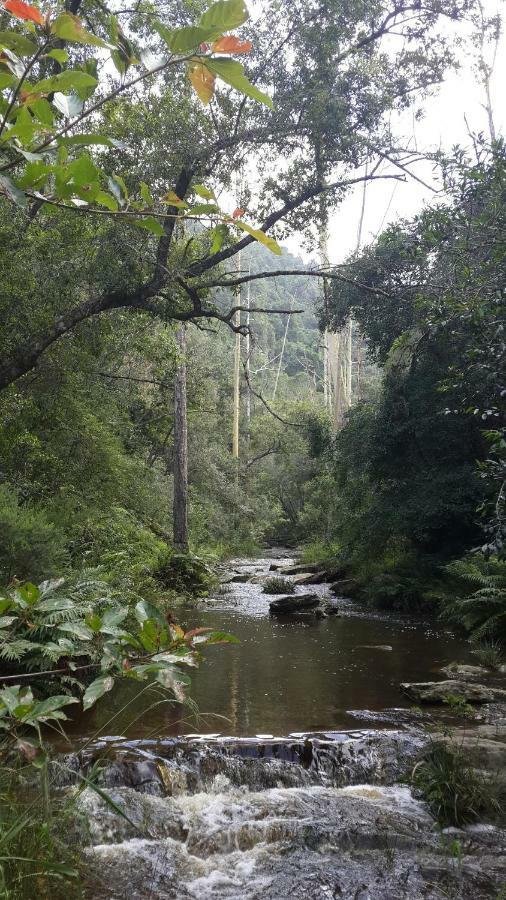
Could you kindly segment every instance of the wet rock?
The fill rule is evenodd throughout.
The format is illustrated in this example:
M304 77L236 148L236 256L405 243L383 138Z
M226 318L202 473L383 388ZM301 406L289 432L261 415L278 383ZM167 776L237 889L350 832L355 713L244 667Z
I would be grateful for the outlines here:
M381 644L376 645L357 645L356 650L361 649L377 650L384 651L393 651L393 647L391 645Z
M440 670L449 678L452 679L458 678L459 679L471 680L482 677L485 677L491 674L489 670L481 666L477 666L465 664L451 663Z
M226 584L241 583L245 583L251 580L251 573L236 573L221 583Z
M303 572L298 574L293 575L291 579L294 584L300 584L300 585L312 583L317 583L312 580L315 576L307 572Z
M309 593L308 594L292 595L285 596L270 602L269 607L271 614L280 615L284 615L294 613L299 613L318 606L320 599L317 594Z
M486 723L493 725L506 725L506 703L492 703L482 707Z
M283 566L277 570L284 575L294 575L302 573L307 574L313 574L321 570L323 564L319 563L298 563L293 565Z
M447 680L439 682L405 683L400 684L401 690L416 702L435 704L442 703L452 696L463 697L468 703L489 703L495 700L506 700L506 690L462 680Z
M506 773L506 726L479 725L471 728L453 728L450 735L445 734L435 735L434 739L441 740L453 746L457 746L465 755L466 759L471 766L493 773Z
M353 579L341 579L332 582L330 585L330 589L336 596L351 597L355 597L360 591L359 587Z
M322 604L322 608L327 616L340 616L340 609L338 603L334 600L329 598L324 602Z

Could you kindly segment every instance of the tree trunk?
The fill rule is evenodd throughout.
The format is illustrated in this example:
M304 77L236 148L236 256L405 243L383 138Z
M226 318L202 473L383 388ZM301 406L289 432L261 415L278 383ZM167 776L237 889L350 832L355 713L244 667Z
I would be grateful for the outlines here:
M240 404L240 373L241 351L241 336L239 332L235 332L234 360L233 383L233 422L232 445L232 455L234 459L239 459L239 426ZM241 314L238 310L234 315L234 324L237 328L241 323ZM237 290L237 305L241 305L241 285ZM239 273L242 274L241 267L241 254L239 251L238 260L238 265Z
M251 298L251 281L247 282L247 295L246 304L247 308L246 317L246 321L247 331L245 337L245 352L246 388L246 399L245 403L246 421L246 441L249 446L251 439L251 394L250 383L251 353L251 346L250 323L251 318L250 314ZM248 270L248 275L251 275L251 261Z
M181 356L179 364L176 370L174 393L174 465L173 471L174 479L173 520L174 546L178 551L188 552L188 451L187 428L186 355L186 327L183 323L177 330L177 341Z

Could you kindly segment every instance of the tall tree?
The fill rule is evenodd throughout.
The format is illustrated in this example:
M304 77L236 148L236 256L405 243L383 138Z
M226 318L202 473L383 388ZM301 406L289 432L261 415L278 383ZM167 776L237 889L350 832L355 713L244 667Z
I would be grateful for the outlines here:
M179 551L187 552L189 543L188 534L188 437L187 414L187 382L186 359L186 327L183 322L177 329L177 340L180 356L176 371L174 385L174 434L173 501L173 533L174 545Z

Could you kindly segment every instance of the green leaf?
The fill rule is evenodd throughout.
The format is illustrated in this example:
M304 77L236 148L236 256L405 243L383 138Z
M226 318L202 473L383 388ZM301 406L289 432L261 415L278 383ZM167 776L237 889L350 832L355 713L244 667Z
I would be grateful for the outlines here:
M32 583L28 582L18 588L18 593L21 598L25 601L28 606L32 606L37 603L40 597L40 592L38 587Z
M4 629L8 627L14 622L18 620L18 616L1 616L0 619L0 629Z
M58 612L68 610L75 610L75 603L69 598L52 598L40 602L37 607L37 611L44 612Z
M189 51L198 49L199 45L207 40L211 40L214 34L195 26L184 27L176 30L171 30L159 22L157 22L153 25L160 36L168 46L173 53L185 53Z
M67 41L80 43L93 46L106 47L111 46L97 36L85 30L79 18L71 13L66 12L61 14L51 25L51 32L60 38Z
M165 234L162 224L158 220L151 216L149 216L142 219L131 220L133 224L139 227L149 231L159 238Z
M35 704L32 715L42 722L45 718L51 717L51 714L65 706L79 702L76 698L65 695L55 695Z
M99 633L102 623L102 619L96 612L87 616L85 620L87 626L95 633Z
M29 101L27 105L35 116L38 121L51 128L54 119L53 112L49 103L46 99L42 98L33 101Z
M92 640L94 632L85 624L81 622L69 622L58 625L58 631L64 631L76 636L79 639L85 641Z
M98 83L98 79L88 73L78 69L73 70L69 69L36 83L33 87L34 92L39 92L49 93L55 91L60 91L64 93L74 89L77 90L95 87Z
M212 238L210 251L211 255L217 254L221 248L225 239L229 236L229 228L224 224L220 224L209 232L209 237Z
M139 634L140 639L143 646L149 653L157 650L166 643L167 635L165 628L158 623L151 619L143 621L141 630Z
M152 620L158 623L160 626L165 627L165 620L162 613L158 607L146 600L140 600L135 607L134 613L137 620L141 625L147 620Z
M2 141L8 141L15 137L24 145L29 145L35 135L35 130L30 113L26 106L23 106L17 110L16 123L2 135Z
M3 32L5 31L0 31L0 47L9 49L20 56L31 56L35 54L37 49L37 45L20 33L13 31Z
M128 192L124 181L122 177L118 175L108 176L108 188L117 200L120 206L124 205L126 199L128 199Z
M193 191L199 196L204 199L208 200L212 200L216 201L215 195L213 191L203 185L199 184L195 184L193 187Z
M274 107L271 98L253 85L244 74L244 68L242 64L234 60L228 59L206 59L205 62L206 67L224 81L243 94L264 104L270 108Z
M3 90L8 87L15 83L16 79L14 75L4 72L0 72L0 90Z
M83 106L83 101L74 93L72 93L67 96L60 92L55 92L53 98L53 102L56 108L67 118L73 118L77 116L81 113Z
M46 56L54 59L61 64L62 64L68 61L69 57L68 51L64 49L54 49L47 53Z
M267 235L260 229L256 229L242 221L236 220L233 223L236 227L243 231L248 233L274 253L277 255L282 255L282 249L276 241L271 237Z
M81 135L76 135L69 138L62 138L60 142L66 146L90 146L99 145L111 147L112 145L111 141L107 136L99 134L79 134Z
M233 635L225 632L217 631L195 636L193 639L193 644L206 644L229 643L233 643L235 644L240 643L239 639Z
M47 179L48 174L52 171L52 167L46 164L42 161L38 161L34 162L30 162L25 168L23 175L18 180L18 186L23 189L32 188L39 190L43 187Z
M209 30L216 29L219 33L219 37L225 31L231 30L241 25L249 18L249 14L245 5L244 0L217 0L202 16L199 23L200 28Z
M10 201L23 208L27 207L27 198L23 191L16 186L9 177L0 174L0 194L4 194Z
M95 202L101 205L114 212L118 210L118 204L116 200L112 195L108 193L103 191L99 191L95 198Z
M118 609L120 608L114 608L106 611L103 617L103 624L107 626L115 626L120 624L128 617L129 613L129 608Z
M219 213L220 211L219 207L215 204L196 204L196 205L189 207L187 213L188 215L199 216L205 216L213 214Z
M93 681L87 688L83 697L83 709L86 710L90 708L95 704L97 700L112 689L114 685L114 678L109 675L102 675Z
M147 206L151 206L154 204L154 200L150 191L149 186L145 182L141 181L140 186L140 193L142 198L144 202Z

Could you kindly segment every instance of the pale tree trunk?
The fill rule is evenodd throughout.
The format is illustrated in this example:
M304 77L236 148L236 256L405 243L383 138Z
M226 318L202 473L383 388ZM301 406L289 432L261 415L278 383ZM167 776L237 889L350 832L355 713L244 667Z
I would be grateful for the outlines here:
M234 360L233 383L233 418L232 441L232 455L234 459L239 459L239 427L240 405L240 373L241 351L241 336L239 332L235 332ZM234 315L234 324L237 328L241 323L241 314L238 310ZM237 305L241 305L241 285L237 289ZM241 252L238 253L238 265L239 273L241 273Z
M480 1L478 5L481 19L481 26L479 38L478 71L482 82L485 96L485 102L483 106L487 116L490 138L492 142L496 142L497 138L491 94L491 82L495 66L500 36L500 28L497 29L494 38L494 48L491 62L489 64L485 57L485 47L486 33L485 14L483 6Z
M330 364L332 355L330 346L333 336L326 328L323 335L323 384L324 406L329 413L331 412L333 395L332 386L332 380ZM329 265L328 250L328 238L326 214L322 209L322 222L319 234L319 247L320 264L323 270ZM328 281L323 278L323 304L325 316L327 314L328 308Z
M174 485L173 512L173 523L174 545L176 549L184 552L188 550L188 455L187 418L186 363L186 328L183 324L178 327L176 338L180 354L180 361L176 370L174 396L174 461L173 465Z
M325 331L324 338L324 401L331 417L332 427L335 432L343 426L346 412L351 402L351 323L348 322L338 333ZM329 267L328 246L328 232L325 224L320 231L320 257L322 268ZM327 297L328 283L324 278L324 307L328 309L328 301Z
M248 446L251 438L251 393L250 384L251 350L250 319L251 289L251 281L247 282L247 292L246 305L247 309L246 316L246 323L247 329L245 337L245 358L246 382L245 414L246 416L246 439ZM248 268L248 275L251 275L251 262Z

